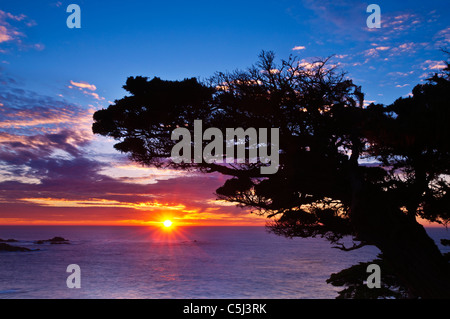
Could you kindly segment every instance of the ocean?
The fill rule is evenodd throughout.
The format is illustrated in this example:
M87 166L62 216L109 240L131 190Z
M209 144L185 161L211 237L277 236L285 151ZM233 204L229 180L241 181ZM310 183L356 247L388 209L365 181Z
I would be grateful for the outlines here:
M364 247L356 251L346 252L333 248L329 242L321 238L289 239L268 233L264 227L176 227L170 231L160 228L140 226L0 226L0 238L19 240L9 244L40 250L24 252L0 252L0 299L120 299L185 299L206 298L217 299L264 299L334 299L341 288L327 284L326 280L331 274L357 263L372 260L380 252L374 247ZM68 288L66 281L71 274L66 268L73 263L80 267L80 288ZM449 238L449 232L443 228L428 228L429 235L438 243L440 238ZM52 244L48 242L37 244L36 240L46 240L56 236L69 239L70 244ZM444 251L449 251L449 247L438 245Z

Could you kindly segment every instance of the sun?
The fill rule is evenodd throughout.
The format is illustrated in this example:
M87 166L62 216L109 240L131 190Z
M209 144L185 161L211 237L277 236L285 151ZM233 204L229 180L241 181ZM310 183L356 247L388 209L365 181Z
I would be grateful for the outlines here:
M164 226L168 228L172 226L173 222L172 224L172 221L168 220L165 220L163 223Z

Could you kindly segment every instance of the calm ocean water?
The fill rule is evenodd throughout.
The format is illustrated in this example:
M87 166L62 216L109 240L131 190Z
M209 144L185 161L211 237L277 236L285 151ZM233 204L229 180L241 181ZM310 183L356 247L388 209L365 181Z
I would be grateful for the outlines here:
M330 274L357 263L370 260L379 252L375 247L366 247L349 253L332 248L328 242L322 239L288 239L267 233L264 227L180 227L170 232L155 228L145 227L17 226L0 226L0 239L13 238L19 240L15 245L41 250L29 252L0 252L0 298L105 298L109 299L120 298L335 298L339 289L325 283ZM67 289L66 280L69 275L66 271L68 264L78 264L81 269L81 289ZM35 240L48 239L58 236L70 239L71 245L34 244ZM430 235L437 241L441 238L449 238L450 232L440 228L428 228ZM443 251L449 248L438 245Z

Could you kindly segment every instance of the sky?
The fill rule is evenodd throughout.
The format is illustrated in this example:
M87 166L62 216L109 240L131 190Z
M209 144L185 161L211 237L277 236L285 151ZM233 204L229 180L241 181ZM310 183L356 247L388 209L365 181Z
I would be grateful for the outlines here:
M210 175L141 167L113 149L113 140L91 134L92 114L126 95L122 87L129 76L159 77L168 81L194 77L204 80L219 71L223 72L246 68L257 62L258 55L263 50L274 51L279 61L295 54L304 63L332 56L331 62L343 70L365 92L365 103L390 104L398 98L410 95L413 87L444 67L445 54L439 49L450 47L450 4L449 0L375 1L381 9L381 28L368 28L366 7L373 2L324 0L232 1L90 1L0 0L0 225L151 225L169 219L181 225L264 225L266 219L226 202L217 201L214 192L227 178L220 175ZM70 14L65 10L73 2L81 8L81 28L68 28L66 21Z

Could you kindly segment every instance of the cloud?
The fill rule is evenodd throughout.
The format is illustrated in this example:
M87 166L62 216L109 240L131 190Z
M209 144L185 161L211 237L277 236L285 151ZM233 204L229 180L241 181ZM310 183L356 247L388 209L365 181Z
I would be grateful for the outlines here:
M60 99L36 93L36 92L15 87L15 83L14 79L0 79L3 84L0 88L0 102L2 105L0 109L0 131L16 134L27 135L32 135L40 133L56 133L63 129L77 129L82 132L91 127L91 118L94 108L87 109L65 101Z
M143 223L161 220L162 216L181 219L186 223L199 222L210 223L219 218L229 223L251 223L257 219L260 225L264 218L255 218L249 214L249 210L239 208L229 203L216 202L214 192L226 180L223 176L216 174L189 176L180 175L171 179L161 180L151 184L125 182L99 172L108 165L82 156L71 159L59 159L55 158L35 159L29 162L30 171L39 179L40 183L25 183L17 180L0 182L0 201L3 207L14 204L14 213L3 212L1 218L24 218L32 221L39 218L48 220L52 218L51 209L57 209L61 219L72 222L84 221L94 213L96 220L104 221L135 221L131 223ZM34 215L27 217L27 212L33 211Z
M87 83L87 82L82 81L78 82L73 82L75 81L70 80L71 85L72 85L79 88L84 89L89 89L87 90L95 91L97 89L95 85Z
M6 28L6 27L0 25L0 43L5 42L11 40L11 36L7 33L9 33L7 29Z
M54 108L50 106L33 106L29 109L25 109L19 110L15 108L5 107L0 112L2 119L0 123L0 129L28 129L38 127L45 127L52 131L53 131L55 126L70 126L79 123L79 118L87 115L90 111L81 110L80 108L67 106Z
M113 153L113 147L101 149L103 145L97 142L91 131L93 109L86 109L59 99L16 87L17 83L0 77L6 84L0 87L0 217L3 223L7 222L28 224L37 223L51 224L55 223L126 224L144 224L159 221L164 216L181 220L187 223L221 224L224 220L228 224L257 223L262 226L264 219L250 215L248 210L216 203L214 191L224 183L226 178L219 174L202 175L180 171L157 169L144 169L126 159L124 155ZM73 86L78 90L94 93L87 89Z
M165 168L146 167L130 161L126 158L113 160L109 156L108 161L108 165L103 168L100 173L111 177L125 183L142 184L151 184L156 183L161 180L166 180L179 177L195 176L198 174L173 169Z
M10 13L0 10L0 21L4 21L7 19L9 19L17 21L21 21L27 18L26 15L22 14L18 15L14 15Z
M298 51L306 49L306 47L304 46L295 46L295 47L291 49L294 51Z
M390 46L380 46L375 43L370 44L376 47L372 48L363 51L362 54L364 56L367 58L376 58L380 57L380 52L392 50Z
M322 65L322 62L318 61L315 61L311 62L305 59L302 59L302 60L298 62L298 66L306 70L313 70L318 67Z
M30 163L30 161L42 158L50 157L58 151L62 151L72 156L76 156L81 153L80 148L90 142L90 139L76 131L72 130L63 130L58 133L50 134L22 135L16 135L3 132L0 132L0 161L13 165L18 165Z
M402 55L407 54L412 54L417 52L417 50L427 45L426 43L421 43L407 42L409 43L405 43L398 45L400 46L395 47L390 50L390 56Z
M433 39L435 42L435 47L439 48L444 47L444 48L449 46L450 44L450 27L445 28L437 32Z
M381 48L384 47L389 47L384 51L392 52L392 55L398 55L404 53L414 53L416 49L421 48L422 43L414 43L413 47L403 48L399 48L398 41L404 41L405 38L416 39L418 34L420 34L428 25L424 23L425 19L423 16L415 13L407 12L399 12L395 13L387 12L382 12L381 17L381 28L372 28L372 29L365 27L365 31L371 31L370 34L366 33L366 40L378 43L374 45ZM425 45L429 45L427 42Z
M430 60L426 60L419 66L423 69L421 70L441 70L447 67L446 63L444 61Z
M399 45L394 47L390 46L377 46L374 48L368 49L362 52L365 57L371 58L375 58L380 57L380 52L387 52L389 55L389 57L407 54L412 54L417 52L417 50L425 46L427 43L419 43L410 42L406 43L403 43ZM373 45L378 45L374 43Z
M395 34L398 35L403 32L409 31L414 29L422 23L422 19L419 15L412 13L403 13L395 15L382 14L382 24L381 26L384 30L386 34L393 35Z
M94 92L90 92L83 90L82 92L86 95L91 96L95 99L99 101L105 100L105 98L100 96L96 93Z
M10 41L19 39L19 37L23 36L23 34L16 30L11 28L7 28L6 26L2 25L0 25L0 43Z
M363 55L366 57L378 57L379 55L378 50L375 48L370 48L372 49L368 49L364 51L363 50Z
M405 77L413 74L414 72L414 70L406 72L394 71L396 72L390 72L386 75L397 78L398 77Z
M31 48L33 48L38 51L41 51L45 49L45 45L44 45L40 43L36 43L36 44L31 45Z
M364 100L364 106L367 106L371 104L377 102L374 100Z
M70 89L77 89L81 91L84 95L94 98L95 100L102 101L106 98L99 96L99 94L95 92L97 89L98 88L94 85L84 81L77 82L70 80L70 85L66 86ZM92 91L93 92L91 92L88 91Z
M41 50L44 48L43 44L26 44L21 40L26 37L24 33L19 30L25 27L31 27L36 25L35 21L31 20L24 14L15 15L11 13L0 10L0 44L13 43L22 48L31 48ZM4 49L1 49L0 52L6 53L8 51Z
M16 168L17 165L27 165L33 160L55 156L78 156L82 153L81 148L87 146L93 138L91 130L93 109L86 109L76 105L28 90L15 87L16 81L6 79L3 86L0 86L0 159L3 163ZM29 167L21 167L22 171L30 175ZM8 169L2 170L8 172Z

